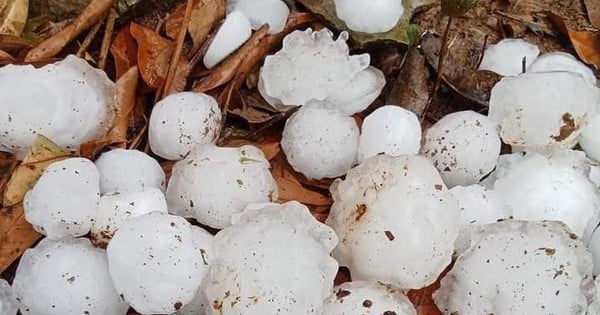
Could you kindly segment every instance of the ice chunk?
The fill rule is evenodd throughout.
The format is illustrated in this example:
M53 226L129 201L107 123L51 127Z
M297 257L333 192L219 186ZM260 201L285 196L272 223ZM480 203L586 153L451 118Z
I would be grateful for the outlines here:
M210 44L208 49L205 54L203 61L205 66L209 69L213 67L223 60L246 42L250 38L252 31L251 21L248 18L242 11L234 11L228 14L228 15Z
M275 34L281 32L283 30L289 15L290 11L286 4L280 0L229 0L227 3L228 12L232 12L236 10L240 11L246 15L249 19L253 30L259 29L262 25L267 24L269 25L269 34Z
M0 314L7 315L16 315L18 308L16 297L14 296L12 287L10 285L6 280L0 278Z
M379 282L363 281L356 281L352 282L347 282L335 287L332 293L325 301L323 315L344 315L367 314L385 314L408 315L417 315L416 311L412 304L401 290L393 286L384 284Z
M581 134L579 138L579 144L588 157L596 161L600 161L600 115L597 115L589 120L587 126L584 127Z
M152 187L164 190L165 186L165 174L158 162L154 159L145 153L137 150L115 149L102 154L95 162L100 174L100 188L102 194L113 191L124 192Z
M525 65L525 71L527 71L528 67L532 64L539 54L540 52L537 46L522 39L503 39L497 43L489 46L485 49L482 60L479 67L479 70L487 70L492 71L504 76L514 76L524 72L523 65Z
M528 68L527 72L537 73L538 72L554 72L559 71L574 72L583 76L588 83L595 86L597 81L593 71L583 63L577 60L573 55L562 52L553 52L540 55Z
M384 74L377 68L371 66L357 73L355 77L347 84L339 89L332 91L326 99L327 104L326 108L333 109L337 109L345 115L351 116L365 110L377 99L386 83Z
M368 1L360 0L334 0L337 17L345 22L346 26L353 31L368 33L381 33L389 31L395 27L404 12L404 7L401 0L372 0Z

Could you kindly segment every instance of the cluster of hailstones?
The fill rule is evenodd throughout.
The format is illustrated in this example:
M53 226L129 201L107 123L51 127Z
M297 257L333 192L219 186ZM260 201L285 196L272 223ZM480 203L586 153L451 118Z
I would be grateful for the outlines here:
M487 48L480 68L505 76L492 90L488 117L468 110L445 116L423 134L416 115L398 106L382 106L365 118L360 131L352 115L366 109L378 96L386 82L380 70L370 67L369 55L350 55L344 32L335 40L329 30L313 31L309 29L288 34L280 51L267 57L260 71L258 89L266 101L277 107L301 106L286 123L280 145L293 169L312 179L337 178L330 187L334 202L325 224L317 222L305 206L295 201L277 205L278 189L263 152L254 146L227 148L215 146L221 127L221 111L213 97L189 91L171 95L154 105L149 124L149 146L155 155L175 162L169 182L156 159L140 151L116 149L104 153L95 161L72 157L50 164L24 199L25 217L45 238L22 256L12 285L0 281L0 314L47 314L125 314L130 307L143 314L417 314L403 292L432 284L454 260L433 298L444 314L600 314L600 302L594 277L600 273L600 233L595 233L600 219L600 139L599 92L593 72L571 55L560 53L541 54L535 46L521 40L504 40ZM23 159L37 134L44 134L65 149L76 149L80 144L103 135L111 125L115 110L115 86L106 75L71 55L63 61L40 68L8 65L0 69L0 149ZM229 32L232 15L248 19L252 28L264 23L264 16L246 0L229 2L230 13L220 32ZM340 265L349 268L353 280L335 287L333 281ZM205 63L217 63L231 45L217 35L212 45L221 54ZM499 155L502 142L512 147L514 154ZM214 235L184 218L219 231ZM571 150L578 143L582 150Z

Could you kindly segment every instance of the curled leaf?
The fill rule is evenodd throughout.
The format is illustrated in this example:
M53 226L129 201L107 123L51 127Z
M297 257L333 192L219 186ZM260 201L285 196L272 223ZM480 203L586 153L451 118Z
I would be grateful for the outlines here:
M24 29L27 20L28 12L28 7L29 5L28 0L0 0L0 34L19 36L21 35Z
M113 56L115 64L116 70L117 79L124 75L129 69L137 64L137 57L138 51L136 43L130 32L128 27L125 27L118 33L113 42L110 48L110 51Z
M136 102L137 86L139 74L137 67L133 66L116 82L117 96L117 112L114 124L108 135L108 137L111 143L116 144L123 148L125 147L127 140L127 132L131 115L133 111Z
M137 58L139 71L144 81L150 88L158 89L163 85L167 75L170 60L174 47L174 43L162 37L152 30L135 23L131 23L130 30L132 36L138 44L138 53Z
M22 203L9 208L5 208L0 211L0 272L4 271L15 261L22 255L24 251L34 245L36 241L40 239L42 235L33 230L32 226L25 220Z

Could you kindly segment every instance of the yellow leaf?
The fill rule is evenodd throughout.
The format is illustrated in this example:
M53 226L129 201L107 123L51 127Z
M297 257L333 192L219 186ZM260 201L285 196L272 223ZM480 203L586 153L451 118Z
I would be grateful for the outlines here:
M28 14L29 0L0 0L0 34L18 36L20 36L24 29L27 19Z

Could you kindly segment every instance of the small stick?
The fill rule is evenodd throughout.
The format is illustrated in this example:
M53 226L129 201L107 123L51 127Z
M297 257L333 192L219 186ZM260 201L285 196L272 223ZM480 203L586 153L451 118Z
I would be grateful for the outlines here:
M423 115L421 118L421 124L424 121L427 114L427 111L433 102L434 98L435 98L440 85L442 74L442 65L444 61L447 49L447 44L449 32L451 26L452 20L452 16L448 16L448 19L443 36L439 54L438 59L437 72L433 90L425 107L423 111Z
M111 43L112 36L117 15L116 11L113 9L111 9L106 19L106 23L105 30L101 47L98 65L99 69L105 69L106 60Z
M178 34L177 39L176 47L172 56L170 65L168 70L163 92L163 97L168 96L170 91L173 79L176 73L176 70L180 60L182 52L184 42L190 20L194 2L193 0L188 0L185 11L184 20Z
M82 43L76 54L78 57L83 58L85 54L85 53L91 44L92 40L94 39L102 24L104 19L102 19L94 25L94 26L86 36L86 37Z

